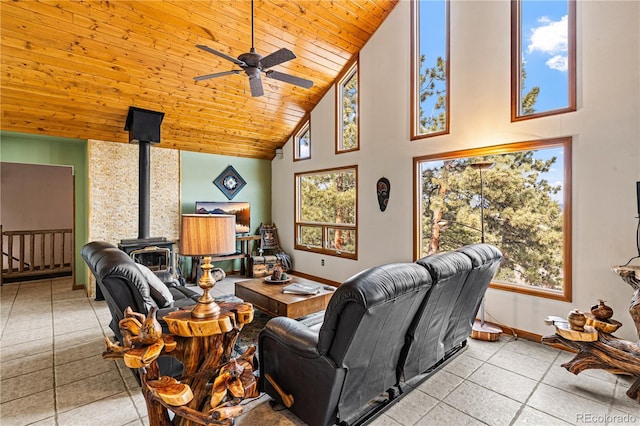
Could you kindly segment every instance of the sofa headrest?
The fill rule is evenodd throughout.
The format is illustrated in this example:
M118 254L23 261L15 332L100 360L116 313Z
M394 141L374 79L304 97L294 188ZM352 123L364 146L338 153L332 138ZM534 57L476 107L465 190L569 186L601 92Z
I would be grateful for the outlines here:
M503 255L499 249L489 244L475 244L462 247L456 250L458 252L463 253L470 258L471 261L474 268L479 267L488 263L492 263L501 260Z
M407 293L430 287L432 280L426 269L418 265L410 263L395 263L371 268L354 275L339 286L331 298L325 312L325 319L320 331L319 342L319 350L324 353L329 350L339 324L341 314L347 305L352 304L360 305L362 312L382 303L393 300Z
M84 246L81 253L86 262L95 274L96 278L106 286L105 278L114 277L122 277L137 289L147 309L151 307L157 307L156 303L151 297L149 285L143 275L130 257L124 252L111 244L99 241L89 243Z
M110 243L103 241L93 241L84 245L81 250L81 255L90 268L95 272L93 268L95 264L95 259L92 258L97 255L99 256L101 251L105 249L110 248L117 249L117 247Z
M430 255L416 261L416 264L420 265L428 271L434 281L439 282L461 272L469 272L472 268L472 263L468 256L457 252L444 252Z
M394 263L370 268L354 275L339 286L331 300L329 306L340 304L346 300L360 304L366 309L377 304L394 299L399 296L431 282L431 278L421 269L410 263Z

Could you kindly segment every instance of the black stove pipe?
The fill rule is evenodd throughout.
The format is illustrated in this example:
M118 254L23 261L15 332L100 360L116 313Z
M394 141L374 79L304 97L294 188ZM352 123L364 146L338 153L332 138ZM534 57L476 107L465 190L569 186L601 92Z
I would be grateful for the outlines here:
M138 108L130 106L126 122L125 129L129 131L129 142L139 144L139 212L138 235L139 240L149 240L150 208L150 145L160 143L160 126L165 113Z
M138 235L138 239L149 239L150 227L150 143L146 141L139 141L139 212Z

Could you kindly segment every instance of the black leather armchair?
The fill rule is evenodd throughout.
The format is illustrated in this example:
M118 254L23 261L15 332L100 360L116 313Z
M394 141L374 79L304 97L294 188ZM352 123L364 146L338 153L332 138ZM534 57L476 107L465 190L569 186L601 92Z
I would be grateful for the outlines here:
M284 317L271 319L259 336L259 356L261 377L269 376L284 392L293 396L294 403L289 409L302 420L312 426L355 423L368 415L372 409L371 401L386 393L383 405L393 400L406 382L425 375L451 358L464 347L481 300L501 259L501 253L494 247L483 244L465 247L457 251L430 256L415 263L393 264L372 268L356 275L343 283L332 296L319 329ZM285 403L277 388L264 378L261 382L262 389L278 402Z
M128 307L135 311L146 315L152 307L158 308L157 317L163 328L163 332L168 333L167 325L162 319L166 314L179 308L194 305L200 295L184 286L170 276L163 275L164 282L172 296L173 302L166 305L160 295L154 293L148 281L130 256L112 244L102 241L94 241L84 245L80 253L96 279L96 285L100 288L111 313L112 319L109 326L119 342L123 344L123 338L119 329L119 321L124 318L124 311ZM182 366L175 358L168 356L161 356L158 361L161 375L168 375L176 377L182 374Z

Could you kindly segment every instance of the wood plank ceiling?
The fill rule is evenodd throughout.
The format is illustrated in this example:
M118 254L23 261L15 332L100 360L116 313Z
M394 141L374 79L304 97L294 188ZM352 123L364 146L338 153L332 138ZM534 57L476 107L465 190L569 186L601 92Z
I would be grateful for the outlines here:
M272 159L276 148L283 146L296 126L328 90L343 67L362 47L399 0L255 0L255 45L257 52L265 56L283 47L295 52L297 58L272 68L278 71L313 80L313 88L306 89L263 77L265 96L251 98L248 79L244 73L197 82L192 77L238 68L233 63L194 47L203 44L234 57L249 51L251 44L251 4L248 0L80 1L1 1L1 129L6 131L128 143L128 132L123 130L129 106L165 112L161 129L161 147L253 158Z

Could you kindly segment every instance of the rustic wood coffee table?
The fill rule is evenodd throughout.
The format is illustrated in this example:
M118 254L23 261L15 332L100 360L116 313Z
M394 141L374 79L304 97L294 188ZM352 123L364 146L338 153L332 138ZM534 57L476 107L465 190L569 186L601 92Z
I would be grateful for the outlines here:
M256 307L270 315L275 316L285 316L296 319L325 309L334 291L325 289L323 284L296 276L287 275L293 279L283 284L275 284L267 283L264 278L235 282L235 295L247 302L251 303ZM293 283L321 285L320 293L312 295L306 295L286 294L282 293L283 287Z

